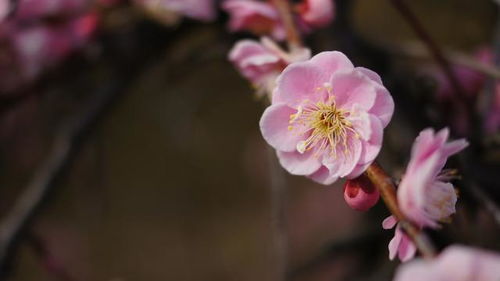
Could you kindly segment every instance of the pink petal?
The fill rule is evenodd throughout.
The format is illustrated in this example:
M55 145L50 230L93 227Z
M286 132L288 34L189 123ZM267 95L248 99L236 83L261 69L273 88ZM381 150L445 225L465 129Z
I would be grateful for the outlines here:
M310 62L321 69L325 72L331 75L337 72L348 72L353 71L354 67L352 63L343 53L336 51L329 51L327 52L322 52L318 54L311 58ZM327 80L322 82L328 82ZM328 79L329 81L329 76Z
M337 181L338 179L338 177L334 176L332 176L328 169L326 167L322 166L321 168L314 173L308 176L310 178L316 182L325 185L330 185Z
M384 229L390 229L394 228L394 227L397 223L397 221L395 217L391 215L392 216L387 217L382 223L383 230Z
M314 173L321 168L321 164L317 156L315 155L314 150L308 150L302 154L298 152L288 152L276 151L281 165L290 173L294 175L310 175Z
M349 110L355 106L361 110L367 111L371 109L374 104L377 93L375 87L379 87L377 84L358 71L353 70L349 72L340 72L333 75L330 81L333 88L333 92L336 97L336 102L338 107L344 109Z
M360 157L359 164L364 164L373 162L378 155L380 151L382 145L383 137L383 129L381 121L376 117L370 114L370 121L369 123L371 127L371 132L369 141L363 141L362 147L363 149Z
M381 121L384 128L388 125L393 115L394 111L394 102L391 96L386 88L382 86L378 86L380 87L375 87L376 91L376 98L374 103L372 107L369 112L378 117Z
M369 69L362 67L356 67L357 70L365 75L375 82L383 86L383 83L381 77L375 72Z
M367 168L371 165L371 163L368 163L364 164L360 164L356 165L356 167L352 170L350 174L345 177L349 179L355 178L359 176L364 172L365 172Z
M402 233L402 237L401 242L399 246L398 255L399 259L403 262L405 262L411 259L415 256L416 252L416 247L406 234Z
M355 138L353 134L349 134L347 144L348 149L348 153L344 153L344 147L341 145L337 145L336 150L336 156L331 155L330 151L324 153L323 156L322 162L330 171L334 175L340 177L344 177L350 174L355 168L359 160L361 153L362 148L360 140Z
M396 228L394 236L391 240L388 245L389 253L389 259L392 260L395 258L398 253L400 243L401 243L403 233Z
M291 152L296 150L297 142L305 138L295 130L289 130L289 125L290 115L295 113L297 111L283 104L276 104L268 107L263 114L260 121L260 129L265 140L276 149L285 152Z
M324 97L323 96L322 92L318 91L318 87L322 87L327 80L323 70L309 62L298 62L288 66L277 79L277 87L273 97L272 103L285 103L291 107L295 108L307 100L312 101L316 101Z

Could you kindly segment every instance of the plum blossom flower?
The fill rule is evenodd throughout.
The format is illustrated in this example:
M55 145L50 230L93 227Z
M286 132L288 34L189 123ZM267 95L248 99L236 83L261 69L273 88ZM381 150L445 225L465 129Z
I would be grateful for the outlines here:
M333 0L305 0L302 2L297 4L296 9L299 15L299 17L308 27L312 28L316 28L323 27L331 23L334 17L335 12L335 8Z
M310 58L310 49L303 48L291 54L285 52L271 40L267 38L262 38L260 42L252 40L242 40L236 43L229 54L229 60L236 66L240 73L254 85L257 90L257 95L261 96L266 93L271 94L275 86L275 81L278 76L287 65L293 62L306 60Z
M444 250L435 260L417 260L403 265L397 270L394 281L426 281L430 280L437 281L498 281L500 277L500 254L474 248L456 245L452 245Z
M252 0L227 0L222 4L222 8L231 16L228 24L229 30L233 32L242 31L249 31L257 35L269 35L278 40L283 40L285 37L285 29L281 21L278 11L271 3Z
M378 202L380 195L376 188L375 188L371 182L364 174L354 179L347 180L344 187L344 198L347 204L352 208L359 211L366 211L374 206Z
M457 196L453 186L450 182L450 173L442 170L446 163L448 157L464 149L469 144L463 139L447 142L450 131L446 128L436 133L431 129L423 130L416 139L413 145L411 156L406 172L398 188L397 197L400 209L407 218L421 228L428 227L436 229L440 227L439 223L447 221L451 215L455 213L455 207ZM407 261L415 255L415 246L397 226L395 234L389 245L390 259L394 258L397 254L402 261ZM383 229L393 228L397 222L392 216L383 221Z
M278 78L271 105L265 111L260 121L260 127L264 138L276 151L281 164L289 173L296 175L303 175L325 185L331 184L339 178L354 178L360 175L374 160L380 151L384 129L392 117L394 106L392 98L377 74L365 68L355 67L345 55L339 52L332 51L319 53L308 61L293 63L286 68Z

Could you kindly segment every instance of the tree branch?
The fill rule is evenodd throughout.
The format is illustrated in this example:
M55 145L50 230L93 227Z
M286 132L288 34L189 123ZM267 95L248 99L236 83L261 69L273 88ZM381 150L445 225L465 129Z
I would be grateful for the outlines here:
M422 231L408 220L401 211L398 205L396 195L396 189L391 178L377 163L373 163L365 172L366 176L370 179L379 192L384 202L392 214L399 222L400 226L411 239L424 258L433 258L436 254L436 250L427 237Z

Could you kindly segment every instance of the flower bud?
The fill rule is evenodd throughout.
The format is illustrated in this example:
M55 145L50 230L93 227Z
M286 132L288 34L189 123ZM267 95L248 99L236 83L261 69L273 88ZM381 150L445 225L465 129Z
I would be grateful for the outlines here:
M344 187L344 197L348 205L352 208L359 211L366 211L372 207L378 202L380 195L369 179L364 175L362 175L354 179L347 180Z

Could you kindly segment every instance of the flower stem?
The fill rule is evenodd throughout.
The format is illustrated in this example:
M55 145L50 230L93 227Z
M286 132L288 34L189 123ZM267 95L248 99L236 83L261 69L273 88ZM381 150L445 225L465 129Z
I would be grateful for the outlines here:
M391 178L377 163L372 163L364 173L368 177L379 192L384 202L392 214L399 222L400 227L401 227L414 243L424 258L433 258L436 254L436 250L427 237L419 228L409 221L406 218L400 209L397 203L395 186Z
M290 50L296 49L302 46L302 41L298 30L293 18L293 13L288 0L272 0L272 2L276 7L279 13L284 25L289 46Z

